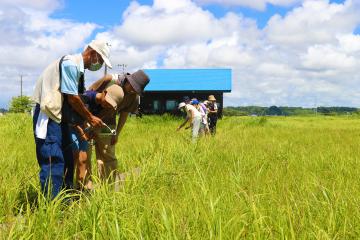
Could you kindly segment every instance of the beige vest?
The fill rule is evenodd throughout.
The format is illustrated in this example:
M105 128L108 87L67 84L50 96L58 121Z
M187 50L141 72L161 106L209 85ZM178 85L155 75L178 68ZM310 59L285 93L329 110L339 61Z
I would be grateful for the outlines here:
M63 101L63 96L60 90L60 85L59 66L60 58L49 65L43 72L38 79L36 83L34 93L32 98L36 103L40 104L40 109L50 118L55 122L60 123L62 115L61 112ZM67 55L64 59L70 59L78 65L80 65L80 61L82 61L82 58L80 54L76 55Z

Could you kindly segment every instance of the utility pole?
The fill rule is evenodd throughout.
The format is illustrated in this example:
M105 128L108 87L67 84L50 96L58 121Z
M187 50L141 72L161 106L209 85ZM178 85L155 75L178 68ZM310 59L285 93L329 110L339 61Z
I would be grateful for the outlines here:
M20 85L21 89L19 90L21 90L20 92L21 96L20 94L21 98L23 94L23 76L24 75L20 74Z
M122 67L122 73L125 74L125 68L128 66L125 64L119 64L116 66L121 67Z

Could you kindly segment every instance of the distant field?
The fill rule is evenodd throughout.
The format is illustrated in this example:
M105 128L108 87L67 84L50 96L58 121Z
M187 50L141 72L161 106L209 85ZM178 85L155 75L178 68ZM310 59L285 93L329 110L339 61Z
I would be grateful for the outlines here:
M218 133L215 138L202 139L196 144L190 144L190 131L175 132L181 121L170 117L145 117L141 119L129 118L116 149L121 172L140 167L142 171L139 177L129 178L121 191L115 192L106 186L98 184L94 193L67 204L60 200L48 203L38 196L38 165L35 157L31 118L26 115L6 115L0 119L0 239L217 239L360 239L360 119L348 117L235 117L222 119L218 125ZM33 204L34 198L39 203Z

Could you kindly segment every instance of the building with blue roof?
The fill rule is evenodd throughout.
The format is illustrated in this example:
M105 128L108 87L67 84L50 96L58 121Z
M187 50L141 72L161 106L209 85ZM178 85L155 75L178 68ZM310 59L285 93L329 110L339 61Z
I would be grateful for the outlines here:
M145 73L150 77L150 82L146 87L140 103L140 107L143 113L160 114L167 112L172 113L177 113L177 105L184 100L182 99L186 96L200 100L206 100L209 95L215 95L219 109L219 113L221 116L223 104L223 93L227 92L231 92L232 82L232 73L231 69L215 68L210 68L208 69L144 69Z

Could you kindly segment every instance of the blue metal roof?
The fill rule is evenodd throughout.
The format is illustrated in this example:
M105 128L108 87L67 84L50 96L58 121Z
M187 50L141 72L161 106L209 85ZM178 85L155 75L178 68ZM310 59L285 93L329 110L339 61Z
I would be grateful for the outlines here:
M231 85L232 73L231 69L219 69L215 68L213 69L145 69L146 74L150 77L150 83L146 86L145 91L218 91L231 92Z

